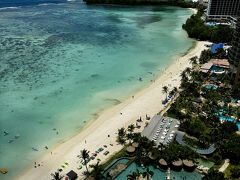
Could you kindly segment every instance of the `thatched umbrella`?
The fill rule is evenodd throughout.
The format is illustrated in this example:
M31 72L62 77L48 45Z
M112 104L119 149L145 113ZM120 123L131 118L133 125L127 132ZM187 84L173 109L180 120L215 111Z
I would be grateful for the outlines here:
M128 153L132 153L135 152L135 147L131 146L128 146L126 150Z
M132 144L133 147L138 148L139 147L139 143L135 142Z
M183 165L190 168L193 168L195 165L192 160L183 160Z
M181 167L183 163L181 159L174 161L172 163L173 166L177 167Z
M191 160L183 160L184 169L187 171L188 171L192 172L195 168L195 165L193 161Z
M160 159L159 162L160 165L163 166L167 166L168 165L166 161L164 159Z
M150 152L149 151L148 156L151 160L155 160L157 158L155 157L154 157L152 152Z

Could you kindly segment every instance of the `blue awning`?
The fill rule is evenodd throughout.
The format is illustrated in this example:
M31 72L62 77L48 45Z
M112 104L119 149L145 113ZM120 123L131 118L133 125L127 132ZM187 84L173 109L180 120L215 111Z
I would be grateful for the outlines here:
M219 44L213 44L211 47L211 51L213 54L217 53L217 48L223 48L224 45L221 43Z

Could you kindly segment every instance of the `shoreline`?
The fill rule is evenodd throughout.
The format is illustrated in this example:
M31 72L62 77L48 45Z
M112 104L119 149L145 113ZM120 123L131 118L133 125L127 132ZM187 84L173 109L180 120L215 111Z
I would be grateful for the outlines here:
M28 168L21 173L14 179L20 180L25 179L36 179L47 180L50 178L50 174L55 172L64 162L68 162L70 165L65 168L61 174L65 174L71 170L73 170L78 173L80 179L84 177L81 173L85 170L85 166L81 170L77 170L77 165L80 165L80 160L76 156L80 154L80 150L85 149L89 150L90 154L99 148L106 144L108 147L109 155L105 156L102 151L97 157L104 161L116 152L120 150L122 146L116 144L116 133L118 128L125 127L125 128L130 124L135 123L140 116L145 117L146 113L152 117L166 106L161 105L161 100L165 99L165 94L162 94L162 87L166 85L171 90L174 86L178 87L180 84L180 74L185 68L190 66L189 58L195 56L199 56L202 50L205 49L204 44L207 42L201 42L197 41L194 47L183 56L178 58L153 82L140 91L134 94L134 98L130 97L118 105L111 107L103 111L95 120L91 120L80 132L68 138L60 144L57 145L52 149L48 151L39 159L35 162L42 162L42 166L35 168L33 166ZM146 120L143 118L144 120L141 124L142 128L137 131L141 131ZM94 164L98 161L94 160L88 164ZM110 142L114 146L109 146Z

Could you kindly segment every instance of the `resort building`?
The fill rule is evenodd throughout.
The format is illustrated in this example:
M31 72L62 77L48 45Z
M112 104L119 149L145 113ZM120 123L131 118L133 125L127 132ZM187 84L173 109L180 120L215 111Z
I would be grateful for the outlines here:
M228 20L232 21L233 24L235 24L237 19L236 18L240 9L240 1L238 0L209 0L208 5L207 11L205 15L206 15L207 20L211 21L222 20Z
M213 63L212 62L208 62L208 63L203 64L200 69L200 71L204 73L208 73L213 65Z
M207 63L203 64L200 69L201 72L206 73L212 73L219 74L226 73L228 72L230 68L230 64L228 60L226 59L212 59Z
M229 54L229 60L231 64L232 70L234 74L236 73L235 83L236 83L240 82L240 18L239 16L236 26L235 31L233 36L232 47L231 49L230 47Z
M214 65L217 67L222 68L226 70L230 68L230 64L228 60L226 59L212 59L211 61L213 64Z

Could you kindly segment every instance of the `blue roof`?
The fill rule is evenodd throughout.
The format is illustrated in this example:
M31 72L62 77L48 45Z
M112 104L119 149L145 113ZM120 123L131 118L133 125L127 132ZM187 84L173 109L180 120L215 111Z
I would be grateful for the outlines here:
M211 51L213 54L217 53L217 50L216 52L217 48L223 48L223 44L221 43L219 44L213 44L211 47Z

